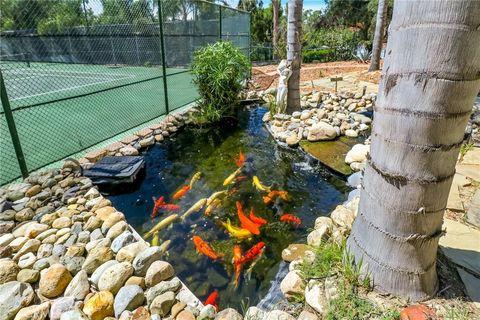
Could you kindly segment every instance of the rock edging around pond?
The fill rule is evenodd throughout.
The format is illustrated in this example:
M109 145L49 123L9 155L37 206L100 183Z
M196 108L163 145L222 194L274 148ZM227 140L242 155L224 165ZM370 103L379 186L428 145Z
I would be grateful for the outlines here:
M0 203L0 319L44 319L48 316L52 320L121 318L119 319L143 319L151 314L153 319L181 313L195 315L200 313L202 305L175 275L173 267L167 262L162 260L166 249L161 246L150 247L128 224L123 214L113 208L110 201L102 196L90 180L68 169L33 174L21 183L12 184L2 191Z

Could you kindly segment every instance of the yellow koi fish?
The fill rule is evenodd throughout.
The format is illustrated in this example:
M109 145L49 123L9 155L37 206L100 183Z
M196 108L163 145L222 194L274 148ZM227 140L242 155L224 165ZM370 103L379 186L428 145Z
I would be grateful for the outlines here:
M151 245L154 246L158 246L159 240L159 233L156 233L153 238L151 242Z
M208 216L217 208L220 207L221 203L221 200L217 199L214 199L207 207L205 211L205 215ZM207 203L208 205L208 201L207 199Z
M160 248L160 252L162 253L166 253L171 243L171 240L168 240L164 242L159 246Z
M199 200L181 216L182 220L185 220L189 215L202 209L205 205L207 201L207 198L203 198Z
M247 239L252 237L253 235L249 230L237 227L232 225L229 218L226 223L222 222L222 224L227 230L232 237L242 240Z
M239 173L241 172L242 168L243 167L241 167L236 170L229 176L224 180L223 185L225 186L231 184Z
M190 188L194 185L193 184L199 181L201 177L202 173L200 172L196 172L191 179L189 184Z
M162 220L158 223L148 232L144 235L144 239L148 239L150 237L155 233L168 226L172 223L178 218L178 214L174 214L170 216L169 216Z
M271 191L271 187L266 187L268 186L263 185L257 176L253 176L253 184L257 190L265 192L269 192Z
M207 200L206 206L207 204L207 206L211 204L213 201L221 196L226 195L228 192L228 190L222 190L224 191L220 191L214 192Z

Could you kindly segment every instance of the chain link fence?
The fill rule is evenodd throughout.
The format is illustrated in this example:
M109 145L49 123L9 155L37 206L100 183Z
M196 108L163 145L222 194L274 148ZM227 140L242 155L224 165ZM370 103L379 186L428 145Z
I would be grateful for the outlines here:
M218 41L231 41L248 55L250 40L250 15L245 12L203 1L190 0L0 0L0 94L1 98L0 119L0 186L38 169L83 151L131 129L163 116L196 100L197 93L191 82L189 67L195 51L199 48Z

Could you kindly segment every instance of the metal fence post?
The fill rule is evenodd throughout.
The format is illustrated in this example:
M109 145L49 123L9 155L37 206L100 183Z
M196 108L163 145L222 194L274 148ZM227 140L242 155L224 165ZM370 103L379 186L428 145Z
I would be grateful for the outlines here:
M3 106L4 111L6 120L12 141L17 159L23 178L28 177L29 173L24 156L16 127L11 109L2 73L0 69L0 96L1 102Z
M219 6L219 40L222 41L222 6Z
M158 9L159 21L160 35L161 55L163 78L164 92L165 100L166 114L169 114L169 107L168 90L166 68L165 50L164 41L163 23L162 4L162 0L158 0Z

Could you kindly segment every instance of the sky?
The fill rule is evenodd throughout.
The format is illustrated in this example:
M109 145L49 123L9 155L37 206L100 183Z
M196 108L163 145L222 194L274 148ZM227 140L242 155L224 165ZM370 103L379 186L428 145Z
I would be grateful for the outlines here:
M303 9L306 10L310 9L313 10L323 10L326 6L326 4L324 0L304 0L303 3ZM271 4L271 0L263 0L264 6L265 7L266 7ZM284 8L288 1L286 0L281 0L282 5Z

